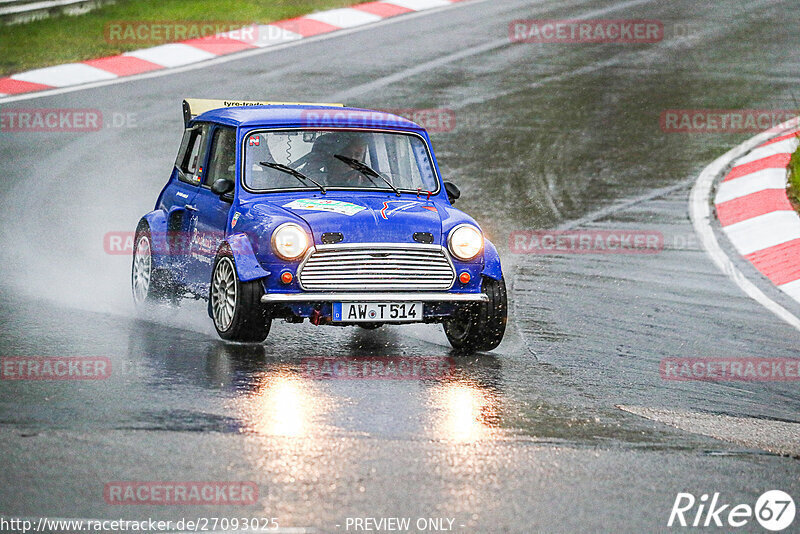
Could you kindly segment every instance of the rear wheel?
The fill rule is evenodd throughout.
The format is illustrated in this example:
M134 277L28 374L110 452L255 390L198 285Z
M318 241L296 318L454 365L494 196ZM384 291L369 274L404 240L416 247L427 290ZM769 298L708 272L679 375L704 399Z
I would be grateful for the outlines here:
M466 351L489 351L497 347L503 339L507 322L507 294L504 281L484 277L482 287L483 292L489 297L489 302L468 305L461 307L453 317L447 319L444 323L444 331L451 345L456 349Z
M267 338L272 324L261 301L264 291L261 280L245 282L240 281L236 271L234 258L228 245L223 245L218 254L213 268L209 299L212 319L219 336L224 340L243 342L262 342Z

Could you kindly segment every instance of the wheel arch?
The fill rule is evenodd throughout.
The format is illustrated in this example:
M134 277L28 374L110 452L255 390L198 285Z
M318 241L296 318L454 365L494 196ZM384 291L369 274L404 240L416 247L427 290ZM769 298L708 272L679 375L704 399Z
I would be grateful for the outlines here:
M485 240L484 251L484 267L481 275L500 281L503 277L502 267L499 254L494 244L487 240Z
M245 282L261 279L270 275L270 272L265 270L258 261L253 250L252 244L246 234L243 233L231 234L221 245L220 249L224 246L228 246L233 254L236 271L240 281Z
M147 228L150 235L151 245L151 256L154 268L167 268L166 254L169 249L167 234L168 234L168 223L166 215L162 210L155 210L142 217L137 225L136 232L137 233Z

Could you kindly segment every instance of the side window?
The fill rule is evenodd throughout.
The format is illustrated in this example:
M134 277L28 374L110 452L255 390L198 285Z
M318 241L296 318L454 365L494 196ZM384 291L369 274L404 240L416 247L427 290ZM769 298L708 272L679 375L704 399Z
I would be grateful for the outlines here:
M208 127L204 125L194 127L185 131L179 154L176 162L176 166L180 171L179 178L183 181L195 185L201 181L202 177L202 160L206 143Z
M208 171L205 176L204 185L209 186L213 184L216 180L225 179L235 181L236 130L228 127L217 127L215 131L211 147Z

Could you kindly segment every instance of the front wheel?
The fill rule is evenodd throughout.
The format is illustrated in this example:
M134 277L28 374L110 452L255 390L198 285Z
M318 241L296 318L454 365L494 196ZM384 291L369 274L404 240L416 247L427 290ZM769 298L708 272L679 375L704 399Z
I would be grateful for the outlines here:
M131 276L131 284L134 303L138 309L150 304L162 302L172 297L167 272L154 267L152 238L148 226L142 226L137 231L135 235Z
M243 342L262 342L267 338L272 323L261 301L264 291L263 286L260 280L245 282L240 281L237 274L233 255L229 247L225 244L218 254L214 264L210 290L210 306L212 318L219 336L224 340Z
M444 323L444 330L450 344L457 350L470 351L489 351L497 347L503 339L507 322L507 294L504 281L484 277L482 287L483 292L489 297L490 301L461 307L453 317L447 319Z

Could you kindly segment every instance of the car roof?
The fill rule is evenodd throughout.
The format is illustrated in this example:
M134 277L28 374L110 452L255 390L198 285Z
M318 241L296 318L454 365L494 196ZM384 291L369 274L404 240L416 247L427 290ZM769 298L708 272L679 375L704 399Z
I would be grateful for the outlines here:
M237 127L297 127L320 128L361 128L424 131L422 127L409 120L394 114L380 111L349 107L296 105L263 105L219 108L204 113L194 118L192 122L210 122Z

